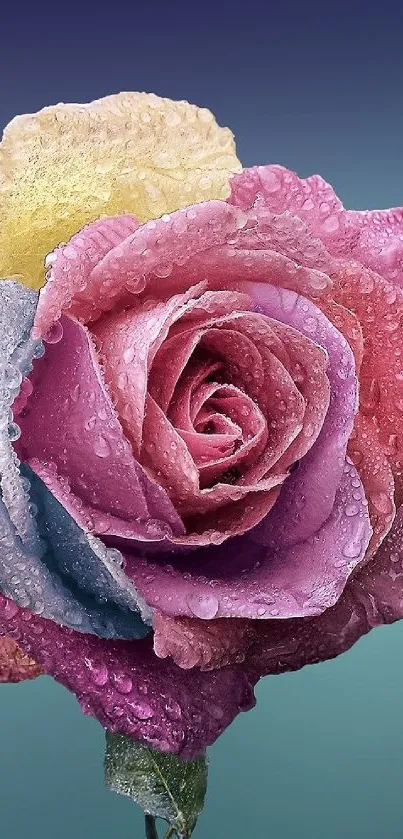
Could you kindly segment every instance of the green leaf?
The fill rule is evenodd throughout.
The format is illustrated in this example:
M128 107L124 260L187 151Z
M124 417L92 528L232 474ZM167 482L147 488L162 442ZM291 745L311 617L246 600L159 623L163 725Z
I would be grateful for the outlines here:
M180 839L187 839L191 836L204 803L207 786L207 759L206 754L193 761L186 761L175 755L162 753L142 745L126 736L106 732L105 783L111 790L131 797L142 807L147 814L164 819L175 829Z

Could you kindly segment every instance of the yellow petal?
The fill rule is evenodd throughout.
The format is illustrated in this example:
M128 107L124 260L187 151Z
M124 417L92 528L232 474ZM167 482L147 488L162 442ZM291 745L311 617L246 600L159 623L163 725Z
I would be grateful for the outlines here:
M39 113L15 118L5 130L0 150L0 277L16 276L27 285L38 288L44 283L44 258L55 246L66 241L85 224L101 216L125 212L132 213L142 222L196 202L227 197L230 174L240 170L232 132L218 126L211 112L183 101L177 102L144 93L122 93L103 98L88 105L61 104L43 109Z

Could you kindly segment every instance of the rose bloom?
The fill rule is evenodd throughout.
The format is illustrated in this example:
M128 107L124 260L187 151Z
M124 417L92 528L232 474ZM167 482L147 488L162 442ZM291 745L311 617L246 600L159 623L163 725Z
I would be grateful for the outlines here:
M84 711L97 717L105 728L127 734L158 748L191 757L212 743L239 711L252 707L257 679L341 654L371 627L403 617L401 492L403 388L402 343L403 211L348 212L319 175L304 179L278 165L240 169L230 131L218 127L209 111L144 94L119 94L85 106L60 105L11 122L0 150L1 395L0 618L0 664L3 681L48 673L76 694Z

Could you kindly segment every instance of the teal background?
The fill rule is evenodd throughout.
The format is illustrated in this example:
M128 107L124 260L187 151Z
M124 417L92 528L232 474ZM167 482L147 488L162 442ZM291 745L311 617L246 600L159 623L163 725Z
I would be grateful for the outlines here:
M264 679L257 689L258 707L240 716L209 751L210 761L209 786L205 808L194 833L195 839L350 839L402 839L403 732L402 717L403 676L403 623L377 630L359 641L355 647L334 661L308 667L297 673ZM1 753L0 758L0 828L3 839L93 839L144 839L144 825L141 810L130 801L103 788L103 731L97 722L82 715L74 696L45 676L31 683L0 686Z
M230 125L237 137L238 153L245 165L278 161L307 175L317 171L330 181L349 208L384 207L403 204L402 138L403 134L403 5L400 0L367 0L251 2L243 4L203 1L130 4L116 0L108 7L72 2L66 7L48 9L39 2L24 10L23 3L8 4L1 14L0 71L0 128L16 114L35 110L58 101L86 101L123 89L148 90L173 98L185 98L213 109L220 123ZM257 689L258 707L240 716L210 750L210 780L206 806L194 835L196 839L399 839L403 834L402 796L403 780L403 624L375 630L339 659L262 682ZM131 802L107 791L103 787L103 731L95 721L83 716L74 697L47 677L28 684L0 686L0 839L143 839L143 816Z

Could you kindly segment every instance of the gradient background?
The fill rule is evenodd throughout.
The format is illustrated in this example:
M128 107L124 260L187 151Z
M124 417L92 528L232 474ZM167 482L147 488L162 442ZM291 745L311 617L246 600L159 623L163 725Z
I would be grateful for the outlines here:
M401 0L317 2L244 3L215 3L173 2L123 5L115 0L112 4L53 6L46 10L36 3L27 11L17 1L1 13L0 77L1 81L0 126L4 126L16 113L29 112L58 101L86 101L123 89L146 90L174 98L185 98L212 109L221 124L230 125L237 138L239 155L244 165L278 161L305 175L318 171L332 183L347 206L361 208L403 204L403 7ZM257 688L258 708L239 718L210 751L211 772L207 802L194 839L295 839L373 839L402 837L403 729L403 625L373 631L340 659L266 681ZM0 829L3 839L50 838L143 839L143 817L134 804L103 789L103 732L96 722L83 716L73 696L46 677L35 682L0 688Z

